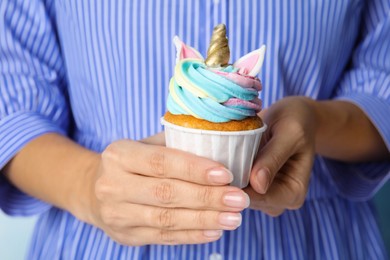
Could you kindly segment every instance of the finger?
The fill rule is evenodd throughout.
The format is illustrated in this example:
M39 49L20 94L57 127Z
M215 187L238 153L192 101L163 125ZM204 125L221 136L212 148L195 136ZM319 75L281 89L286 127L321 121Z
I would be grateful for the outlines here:
M285 212L286 209L285 208L271 207L273 206L269 207L264 205L260 206L252 206L251 204L250 208L253 209L260 211L269 216L273 217L277 217L281 215Z
M278 217L284 213L285 211L286 210L282 208L268 207L263 207L255 209L259 211L260 211L267 215L271 217Z
M251 186L244 190L246 191L251 198L251 207L255 207L259 209L275 208L282 209L297 209L301 207L305 200L308 188L309 179L310 173L304 171L310 171L311 163L310 156L305 156L300 160L299 160L293 168L290 164L283 166L276 176L273 182L269 188L266 194L258 194Z
M268 215L272 217L278 217L284 213L285 211L284 209L276 208L265 208L261 210L263 212Z
M233 174L221 164L217 162L181 151L164 147L145 144L128 140L123 140L112 144L102 153L103 161L112 162L120 165L125 171L138 173L147 176L162 178L173 178L206 185L225 185L230 183L233 179Z
M163 132L161 132L157 134L140 140L140 142L147 144L154 145L165 146L165 133Z
M294 152L295 150L295 144L292 138L285 136L273 136L269 141L259 152L253 166L250 178L250 184L258 193L262 194L266 193L274 178L276 174Z
M174 230L199 230L203 229L208 230L233 230L239 227L242 221L242 217L240 213L211 211L204 211L183 209L171 208L149 207L149 209L145 211L144 222L146 222L138 226L147 226L161 229Z
M237 187L229 186L205 186L196 184L173 179L162 179L142 176L140 175L117 175L109 178L107 177L99 179L95 189L96 195L100 201L106 201L108 200L112 202L125 201L129 203L161 207L198 209L224 211L233 211L238 212L249 206L249 198L247 194Z
M203 229L214 230L233 230L241 225L242 218L240 213L230 212L206 211L175 208L164 208L133 204L121 204L121 206L115 208L111 207L107 210L102 210L102 218L105 224L109 226L114 230L118 231L132 227L148 227L171 230L199 230ZM127 217L131 215L131 218Z
M280 205L276 204L271 204L270 201L269 196L268 194L264 195L258 193L250 187L247 187L245 190L250 197L251 199L250 208L252 209L261 211L266 214L270 216L275 217L280 215L284 212L285 208L283 207L277 207Z
M129 231L116 234L116 239L119 243L132 246L138 246L154 244L165 245L192 244L198 244L207 243L218 240L222 236L223 232L222 230L182 230L176 231L163 229L149 228L140 227L138 228L133 228Z

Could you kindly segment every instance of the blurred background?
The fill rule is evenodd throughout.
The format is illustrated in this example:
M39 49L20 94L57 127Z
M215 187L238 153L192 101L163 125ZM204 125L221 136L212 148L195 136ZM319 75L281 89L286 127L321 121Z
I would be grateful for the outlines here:
M28 247L33 230L33 226L37 218L36 216L34 217L23 218L19 217L9 217L0 211L0 260L19 260L25 259L26 251ZM381 226L381 230L389 253L390 253L390 204L389 200L390 196L390 182L387 183L378 193L374 200L377 205L379 216L379 221Z

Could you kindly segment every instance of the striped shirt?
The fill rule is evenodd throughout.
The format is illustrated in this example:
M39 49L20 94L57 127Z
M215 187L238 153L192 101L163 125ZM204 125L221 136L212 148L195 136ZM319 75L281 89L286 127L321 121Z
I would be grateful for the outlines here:
M340 1L268 0L145 0L141 1L75 0L1 0L0 5L0 169L27 143L38 136L51 132L67 135L78 143L92 150L100 152L112 141L125 138L137 140L154 134L162 130L159 120L166 110L167 87L175 64L175 50L171 40L175 34L205 55L213 28L217 23L227 24L232 61L264 44L268 46L266 57L260 76L264 87L261 96L265 107L286 96L303 95L319 100L330 99L348 100L361 108L371 120L390 150L390 0L346 0ZM226 231L220 240L209 244L168 246L156 245L130 247L118 245L100 230L76 219L71 214L28 196L14 187L0 175L0 208L10 215L25 215L41 213L27 259L207 259L211 256L217 259L382 259L387 258L377 225L373 208L369 200L389 177L390 163L348 164L316 156L307 199L301 209L286 212L275 219L255 210L244 210L242 226L234 231Z

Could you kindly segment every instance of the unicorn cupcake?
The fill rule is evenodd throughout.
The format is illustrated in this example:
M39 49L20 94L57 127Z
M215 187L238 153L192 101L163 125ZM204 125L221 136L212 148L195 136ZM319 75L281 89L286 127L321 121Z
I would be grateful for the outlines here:
M230 55L225 25L221 24L214 28L206 59L196 50L186 45L177 36L173 39L177 50L177 59L174 74L169 83L169 93L167 103L167 111L162 119L162 123L165 127L166 142L167 146L193 153L197 155L210 158L223 164L234 174L232 185L242 188L248 185L250 171L259 146L261 136L266 127L257 114L261 109L262 103L258 96L262 88L262 84L256 76L260 71L264 58L265 46L242 57L232 64L228 64Z

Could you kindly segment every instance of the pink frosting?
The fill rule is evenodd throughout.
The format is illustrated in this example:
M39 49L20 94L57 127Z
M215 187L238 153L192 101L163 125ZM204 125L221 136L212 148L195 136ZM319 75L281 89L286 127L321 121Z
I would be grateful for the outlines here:
M223 103L223 105L228 106L240 106L255 110L256 112L260 112L260 111L262 107L262 103L260 99L258 98L256 98L250 101L246 101L241 99L235 98L230 98L230 99Z
M254 77L242 74L239 72L230 73L216 70L214 72L217 74L222 76L228 79L244 88L252 88L258 91L261 91L262 87L261 83L259 79Z

